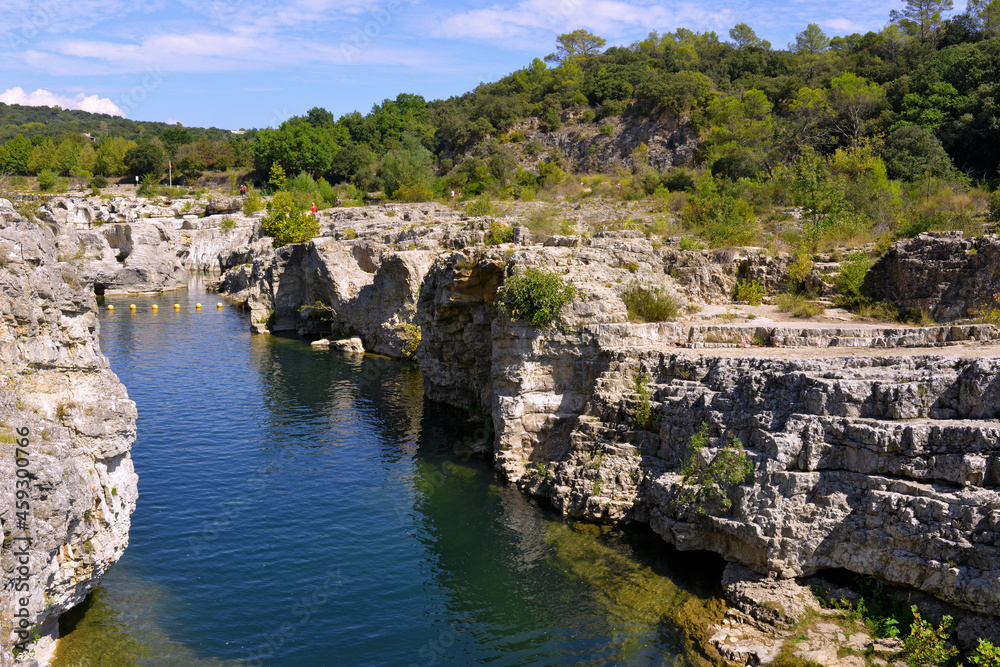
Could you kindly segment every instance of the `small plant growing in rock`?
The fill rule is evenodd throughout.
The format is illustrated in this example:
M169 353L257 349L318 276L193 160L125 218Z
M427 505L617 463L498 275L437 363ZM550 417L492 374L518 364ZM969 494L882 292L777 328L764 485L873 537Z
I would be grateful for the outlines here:
M862 289L865 276L872 264L872 260L864 251L857 250L848 254L840 263L840 272L834 281L839 291L838 304L848 308L855 307L862 299Z
M223 231L229 231L236 227L236 221L232 218L227 216L221 221L220 226Z
M697 504L698 514L707 514L710 506L717 506L727 512L732 506L731 494L734 487L744 482L753 471L753 463L746 454L739 439L735 438L728 440L711 461L706 463L702 453L709 443L708 424L703 422L701 429L692 436L687 454L681 466L682 482L683 489L678 499L685 504Z
M422 338L421 329L417 324L407 323L403 325L404 336L404 343L402 351L405 356L411 359L416 359L417 354L417 350Z
M599 130L602 135L609 136L614 132L614 125L610 124L602 124L599 128Z
M497 309L512 320L523 320L534 326L544 326L552 323L558 316L561 309L570 303L577 294L576 289L556 274L535 268L529 268L508 278L498 292L495 303Z
M491 223L490 230L485 234L484 243L487 245L497 245L514 242L514 231L512 226L495 221Z
M636 396L635 411L635 427L640 430L652 430L655 421L652 416L651 392L649 388L649 384L651 377L643 371L637 374L634 378L634 388Z
M929 622L922 618L915 604L911 609L914 616L909 635L904 639L905 656L909 667L922 667L926 665L939 665L944 664L953 658L957 653L957 648L946 646L945 642L949 637L954 621L952 617L947 615L943 616L941 624L936 628Z
M708 246L695 238L688 236L686 236L681 238L679 245L679 249L686 251L699 251L704 249Z

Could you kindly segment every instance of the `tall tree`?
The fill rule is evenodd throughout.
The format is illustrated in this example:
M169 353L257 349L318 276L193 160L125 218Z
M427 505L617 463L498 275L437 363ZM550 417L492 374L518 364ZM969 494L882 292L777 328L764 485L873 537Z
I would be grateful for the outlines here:
M760 39L756 34L754 30L746 23L740 23L730 29L729 35L737 49L741 49L745 47L757 47L768 50L772 47L769 41Z
M984 38L990 38L1000 33L1000 0L967 0L967 12L973 23L977 27Z
M945 13L953 10L953 0L904 0L906 6L901 10L894 10L890 12L890 21L901 25L907 32L921 41L936 45L938 36Z
M558 46L556 52L545 57L547 62L561 62L579 56L589 56L598 54L605 45L606 40L583 29L579 29L570 33L564 34L557 37Z
M789 45L791 50L797 53L804 54L817 54L822 52L829 48L830 41L818 24L810 23L805 30L796 35L794 45Z

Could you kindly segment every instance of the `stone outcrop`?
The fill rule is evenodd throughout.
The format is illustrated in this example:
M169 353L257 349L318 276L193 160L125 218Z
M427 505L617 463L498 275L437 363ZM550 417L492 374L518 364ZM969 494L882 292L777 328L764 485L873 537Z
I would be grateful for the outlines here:
M0 202L0 360L0 518L4 539L0 563L5 573L0 601L0 664L10 664L13 648L19 639L10 621L26 618L32 634L40 634L35 657L44 658L56 633L58 616L81 601L128 545L128 530L137 495L136 480L129 451L135 436L136 409L99 348L94 297L86 278L87 248L99 246L98 239L78 237L73 230L63 230L57 238L49 227L23 221Z
M595 521L644 521L679 549L707 549L781 581L838 567L925 591L969 611L990 614L1000 607L1000 370L996 327L974 324L920 327L850 323L720 322L630 323L622 295L632 283L664 290L689 314L710 304L730 303L737 280L758 280L770 291L781 287L789 261L751 248L722 251L683 251L673 244L657 245L633 230L604 230L589 238L558 236L545 245L481 246L488 224L436 207L395 210L337 211L323 219L321 235L308 244L272 249L262 239L242 246L220 261L230 296L250 306L258 329L359 335L365 349L400 357L407 327L420 326L419 356L427 395L488 416L495 431L491 454L503 475L529 493L546 498L563 514ZM493 302L505 279L528 266L554 271L577 288L578 296L553 327L537 328L499 316ZM707 464L734 438L741 441L754 472L720 496L693 503L680 469L693 435L705 425L710 440L700 459ZM952 256L952 270L964 276L985 248ZM651 420L640 426L636 413L646 400Z
M494 455L498 469L528 492L548 498L565 515L602 521L643 520L678 548L713 550L727 559L785 579L839 567L922 590L975 612L994 613L1000 606L1000 364L995 357L997 329L983 325L921 329L856 325L850 328L798 327L730 327L730 334L753 330L756 337L732 350L683 351L677 347L707 334L696 325L627 323L617 283L605 279L618 260L613 249L554 247L516 251L505 265L498 254L440 257L422 291L418 319L425 331L420 356L429 395L467 407L470 396L493 397L488 408L495 430ZM565 275L583 296L565 309L557 327L540 329L496 317L490 308L496 275L514 266L544 265ZM739 438L753 464L753 477L732 490L732 508L698 507L684 500L685 483L678 467L701 424L708 424L712 444L704 457L714 456L728 439ZM650 392L651 426L636 427L637 381ZM875 350L884 347L901 350L928 344L945 353L934 356ZM672 290L677 278L660 268L659 284ZM653 278L641 268L634 275L647 282Z
M974 317L979 309L1000 307L1000 236L988 235L966 239L961 232L929 232L912 239L897 242L879 259L866 276L864 287L866 292L875 299L888 301L904 311L926 314L936 322L946 322Z

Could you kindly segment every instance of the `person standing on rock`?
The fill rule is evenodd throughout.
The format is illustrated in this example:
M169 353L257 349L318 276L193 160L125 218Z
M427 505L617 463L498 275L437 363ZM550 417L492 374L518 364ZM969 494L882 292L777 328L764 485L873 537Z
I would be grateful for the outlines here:
M314 203L313 203L311 208L311 212L314 217L317 213L317 205Z

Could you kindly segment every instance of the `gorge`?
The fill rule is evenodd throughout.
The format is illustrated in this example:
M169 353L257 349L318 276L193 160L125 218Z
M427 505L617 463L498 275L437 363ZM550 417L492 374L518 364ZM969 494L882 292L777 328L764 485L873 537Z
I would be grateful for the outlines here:
M896 290L933 313L939 324L923 327L833 320L799 323L775 318L775 312L730 301L737 281L753 281L774 292L784 279L791 259L759 249L683 250L674 238L658 244L632 229L589 229L607 210L576 211L576 233L536 242L511 212L512 243L485 245L494 220L471 217L440 204L334 209L321 215L321 233L311 242L276 248L259 231L259 216L242 216L239 201L216 200L203 217L184 212L181 204L121 198L108 202L55 199L42 212L43 227L20 220L12 208L0 209L2 255L5 391L2 417L9 431L23 427L40 436L31 445L38 477L33 562L48 578L31 591L38 627L51 632L58 616L80 601L124 548L137 488L128 448L135 436L135 409L95 345L96 313L90 290L110 296L185 287L190 271L218 274L220 291L244 309L254 330L334 339L356 337L370 354L401 358L415 352L426 397L482 417L481 429L465 445L491 458L501 477L566 517L607 524L644 523L678 549L713 551L729 561L727 593L756 575L787 582L828 570L844 570L926 593L961 610L964 637L988 636L1000 599L997 529L1000 524L1000 334L991 325L955 322L997 289L1000 239L926 234L897 244L869 274L887 293ZM709 439L702 456L711 459L732 439L740 440L753 467L752 479L733 488L731 510L687 501L681 465L703 424ZM535 328L497 313L496 293L509 277L531 266L556 272L578 292L554 326ZM621 294L633 282L673 293L690 311L681 322L632 323ZM712 644L721 656L768 661L777 641L746 645L734 631ZM790 623L792 615L738 603L746 625ZM6 456L2 483L13 489L17 463ZM3 506L4 534L20 536L8 523L14 508Z

